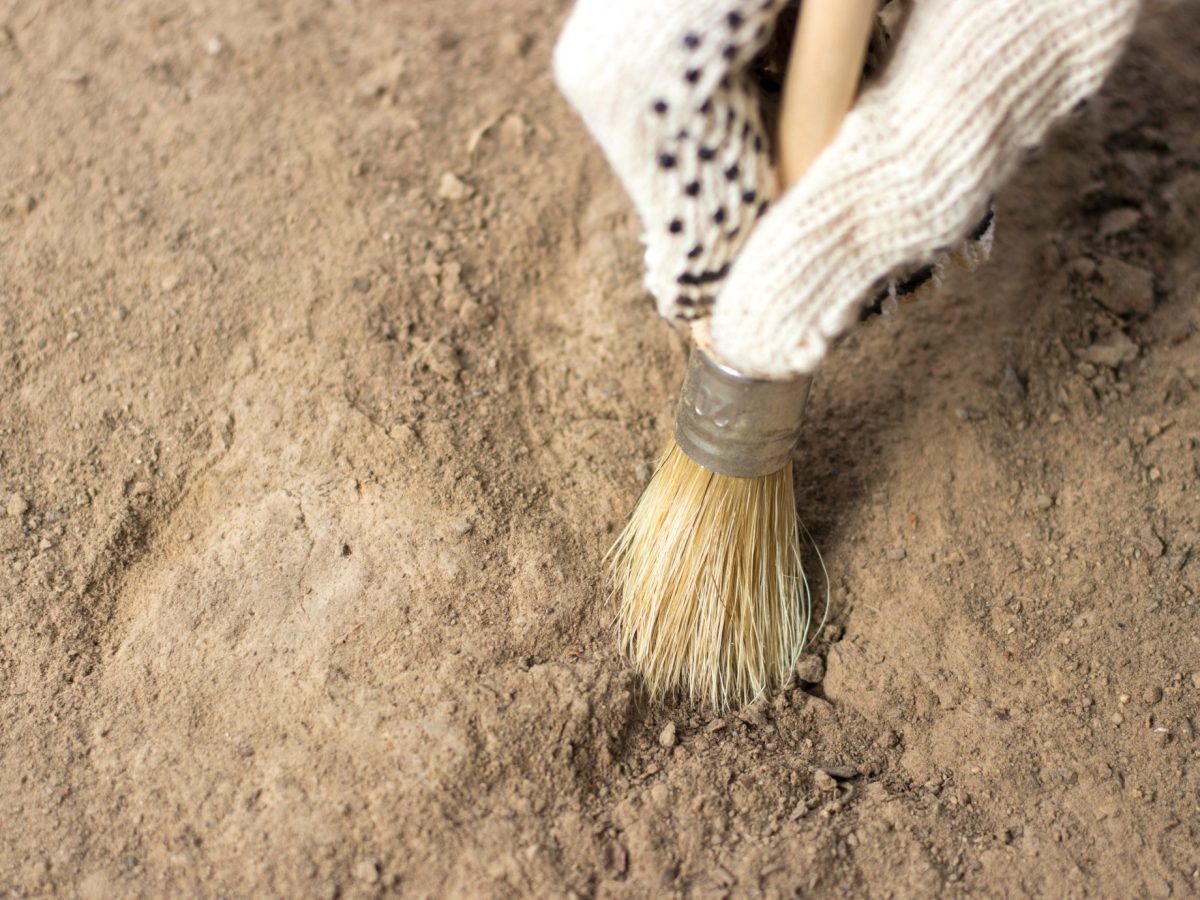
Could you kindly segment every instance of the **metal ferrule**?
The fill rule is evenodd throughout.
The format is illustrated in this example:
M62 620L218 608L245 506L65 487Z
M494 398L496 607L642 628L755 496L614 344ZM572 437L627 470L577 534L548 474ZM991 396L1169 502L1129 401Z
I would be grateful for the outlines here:
M760 380L744 376L716 362L699 349L692 349L675 424L675 440L686 455L703 467L718 474L740 478L760 477L774 473L786 465L797 442L812 379L806 376L786 382Z

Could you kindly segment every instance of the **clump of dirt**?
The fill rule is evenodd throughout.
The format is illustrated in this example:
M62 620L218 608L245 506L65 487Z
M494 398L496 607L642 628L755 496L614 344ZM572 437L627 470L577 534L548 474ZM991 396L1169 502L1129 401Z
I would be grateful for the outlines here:
M802 512L826 557L834 616L795 681L770 701L724 719L682 706L652 708L616 657L600 558L629 510L667 433L686 350L641 293L636 221L616 181L550 82L547 59L566 4L456 2L118 5L104 12L17 0L0 12L0 665L0 891L8 895L374 896L928 894L1182 896L1197 892L1200 539L1199 137L1200 13L1190 4L1146 24L1106 91L1055 136L1000 199L994 262L845 340L820 374L797 470Z

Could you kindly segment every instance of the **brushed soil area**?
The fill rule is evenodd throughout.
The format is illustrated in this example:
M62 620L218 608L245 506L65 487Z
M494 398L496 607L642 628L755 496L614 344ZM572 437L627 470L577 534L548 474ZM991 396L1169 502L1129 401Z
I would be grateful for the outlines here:
M617 655L600 563L666 441L687 347L651 310L631 206L547 72L566 0L0 2L0 895L16 897L793 897L1188 897L1200 889L1200 5L1186 2L1145 24L1106 90L1053 136L998 199L993 261L848 336L820 371L796 468L800 510L829 567L830 621L787 690L735 717L649 703Z

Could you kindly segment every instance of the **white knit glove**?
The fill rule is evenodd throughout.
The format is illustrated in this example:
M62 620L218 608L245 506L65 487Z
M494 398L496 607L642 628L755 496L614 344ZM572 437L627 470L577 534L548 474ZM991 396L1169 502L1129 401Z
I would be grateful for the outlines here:
M758 96L747 66L770 38L783 0L578 0L554 52L558 84L594 134L634 202L645 229L647 284L663 317L687 320L713 310L712 333L718 355L746 374L780 379L814 370L835 338L890 278L932 259L968 235L986 213L988 199L1054 120L1099 88L1135 23L1140 0L915 0L880 78L865 89L834 139L802 179L766 210L776 191Z

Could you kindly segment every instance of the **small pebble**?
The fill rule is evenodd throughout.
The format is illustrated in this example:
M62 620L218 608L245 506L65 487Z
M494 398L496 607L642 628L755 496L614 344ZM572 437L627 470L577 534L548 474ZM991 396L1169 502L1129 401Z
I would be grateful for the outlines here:
M177 274L171 274L162 278L160 285L161 289L165 292L169 292L172 291L179 286L181 279Z
M1052 497L1046 493L1037 494L1036 503L1038 509L1043 511L1048 510L1052 507L1054 502Z
M1130 695L1126 693L1121 693L1118 698L1118 701L1121 705L1125 705L1129 703L1131 699Z
M14 493L10 498L6 506L6 511L9 516L13 518L19 518L25 514L29 508L28 502L18 493Z
M372 284L369 278L361 276L357 276L352 279L351 287L354 291L360 293L366 293L370 291Z
M1157 704L1162 698L1162 689L1156 686L1147 689L1142 695L1142 701L1149 705Z
M222 39L219 35L215 35L208 38L205 45L205 51L210 56L217 56L224 50L224 43Z
M827 772L821 769L816 769L813 774L813 781L814 785L818 790L830 792L837 790L837 780Z
M1068 263L1068 269L1083 278L1088 278L1094 273L1096 266L1093 260L1087 257L1081 256L1073 259Z
M659 744L667 749L675 746L677 742L677 732L675 722L668 722L661 731L658 737Z
M818 684L823 680L825 673L825 666L823 660L815 654L803 654L798 659L795 666L796 675L799 681L806 684Z
M1192 675L1192 683L1194 688L1200 689L1200 671L1198 671Z
M766 702L759 700L746 707L736 714L738 719L749 726L758 728L765 727L769 722L766 712Z
M1099 366L1115 369L1123 363L1131 362L1138 357L1138 347L1124 332L1114 331L1104 338L1098 340L1090 346L1078 352L1079 357L1086 362Z
M1002 373L999 387L1000 393L1014 403L1024 400L1027 392L1025 381L1011 364L1006 364Z
M886 552L887 559L898 562L904 560L906 556L906 549L898 547L890 549Z
M526 120L518 114L513 113L505 117L501 123L499 130L500 143L510 147L519 147L523 145L528 127Z
M1141 544L1147 551L1151 558L1156 558L1162 555L1164 551L1164 546L1162 542L1151 528L1145 528L1139 535L1139 540Z
M354 873L355 878L366 883L371 884L375 883L379 877L379 865L377 861L373 859L364 859L355 864Z
M1097 292L1097 300L1104 306L1118 315L1144 315L1151 311L1154 301L1154 275L1146 269L1132 265L1114 257L1103 257L1099 263L1098 269L1103 285Z
M442 175L439 185L438 192L440 198L456 202L464 200L470 195L471 189L452 172L447 172Z
M1113 725L1119 726L1124 722L1124 718L1122 714L1118 713L1113 713L1110 719Z
M1102 238L1111 237L1126 231L1136 226L1142 218L1141 210L1131 207L1123 207L1111 210L1102 217L1099 226L1099 233Z

